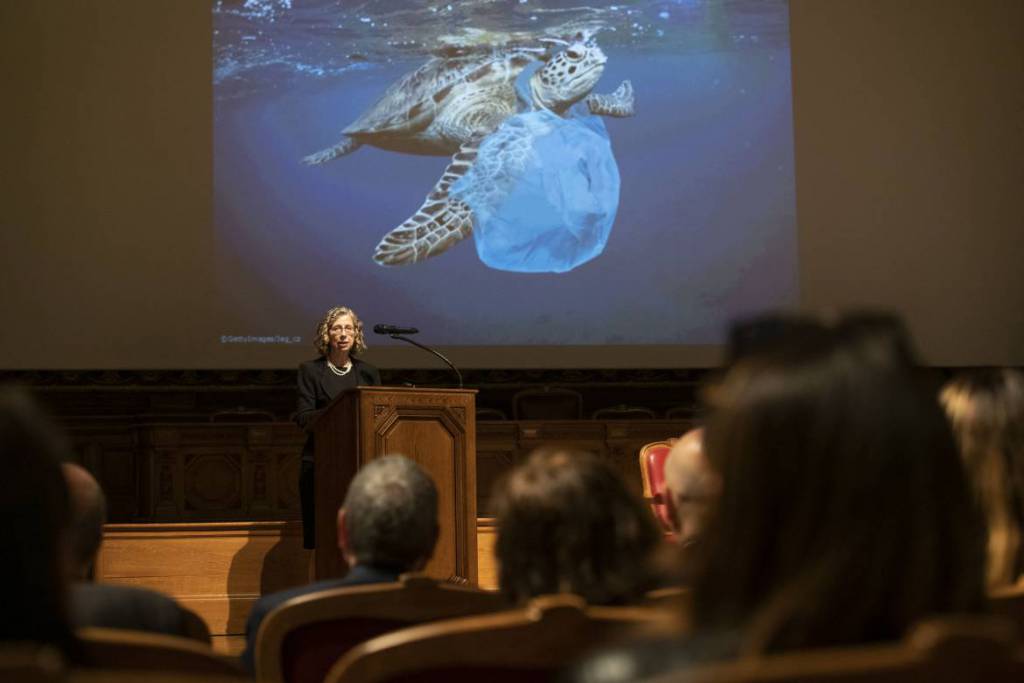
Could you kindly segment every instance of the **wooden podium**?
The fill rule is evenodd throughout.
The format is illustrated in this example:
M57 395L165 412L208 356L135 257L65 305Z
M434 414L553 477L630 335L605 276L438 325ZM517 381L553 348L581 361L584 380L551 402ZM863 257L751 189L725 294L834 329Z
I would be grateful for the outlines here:
M384 455L401 454L414 460L430 474L438 489L439 537L432 557L425 570L428 575L441 579L463 579L475 585L477 580L476 515L476 459L475 390L380 387L362 387L341 393L315 423L315 475L316 533L315 574L317 580L345 575L347 567L337 548L336 517L351 479L362 465Z

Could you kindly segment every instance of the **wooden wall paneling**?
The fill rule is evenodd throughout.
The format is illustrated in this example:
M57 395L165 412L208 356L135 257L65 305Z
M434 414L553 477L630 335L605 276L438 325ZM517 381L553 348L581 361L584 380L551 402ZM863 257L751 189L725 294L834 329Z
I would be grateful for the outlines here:
M182 484L184 492L182 516L189 518L231 519L241 517L244 511L243 498L242 462L245 453L236 446L211 446L189 449L181 455L182 467Z
M606 445L605 428L602 422L583 420L553 422L527 421L519 421L519 443L520 459L539 446L548 446L589 451L602 456L606 455Z
M290 423L183 423L127 425L114 420L100 424L91 419L71 432L78 460L96 475L107 495L110 521L123 523L148 521L169 522L243 520L263 521L299 519L298 481L303 433ZM476 515L491 515L490 498L497 480L534 448L542 445L589 450L609 459L631 485L636 483L635 454L644 443L682 434L691 424L689 420L644 420L610 421L581 420L553 422L524 422L504 421L473 423L476 446ZM445 419L429 415L390 432L378 446L399 452L426 453L460 428L462 418L451 412ZM373 417L373 425L389 421L393 407L386 407Z
M298 483L301 464L301 450L279 448L272 451L273 466L272 475L268 484L273 493L274 508L290 518L299 518L301 514L301 508Z
M517 423L505 422L485 423L477 422L477 513L479 517L486 517L493 514L490 501L495 487L501 477L517 463L520 449L518 441L519 428Z
M76 461L91 472L104 490L108 509L108 520L130 520L138 516L139 492L139 470L138 445L134 431L129 426L115 422L104 421L77 428L69 433L76 456Z
M297 479L302 435L291 423L245 425L199 424L144 426L138 429L144 463L140 514L142 518L157 521L176 521L250 519L295 519L298 515Z

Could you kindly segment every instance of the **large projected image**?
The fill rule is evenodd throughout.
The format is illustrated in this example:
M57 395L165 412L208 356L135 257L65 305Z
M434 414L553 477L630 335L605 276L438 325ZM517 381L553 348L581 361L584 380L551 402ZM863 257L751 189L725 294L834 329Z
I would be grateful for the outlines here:
M750 311L798 302L788 15L785 0L639 2L578 4L529 0L451 2L250 0L214 2L214 226L218 250L220 294L234 318L225 321L224 343L308 344L311 324L332 304L350 305L367 321L417 325L432 343L455 346L716 344L727 320Z

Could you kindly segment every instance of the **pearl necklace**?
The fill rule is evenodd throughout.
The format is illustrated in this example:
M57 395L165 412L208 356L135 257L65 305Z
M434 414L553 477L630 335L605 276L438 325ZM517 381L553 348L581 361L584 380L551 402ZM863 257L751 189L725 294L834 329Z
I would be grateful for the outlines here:
M352 363L350 359L342 368L337 367L333 362L328 359L327 363L329 368L335 375L340 376L344 376L348 374L352 368Z

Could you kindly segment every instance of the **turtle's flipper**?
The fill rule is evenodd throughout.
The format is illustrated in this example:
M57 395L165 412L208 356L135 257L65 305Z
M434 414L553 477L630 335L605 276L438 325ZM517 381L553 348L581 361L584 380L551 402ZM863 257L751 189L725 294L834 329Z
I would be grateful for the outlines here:
M585 98L591 114L623 118L633 116L635 112L635 106L633 88L629 80L624 80L614 92L609 95L593 94Z
M477 143L465 143L455 155L436 185L415 214L385 235L377 246L374 255L374 260L381 265L405 265L415 263L444 252L456 243L470 235L473 229L471 208L463 201L449 196L450 187L471 168L476 159Z
M350 153L362 145L350 136L344 136L339 143L333 146L314 153L303 158L303 163L307 165L319 165Z

